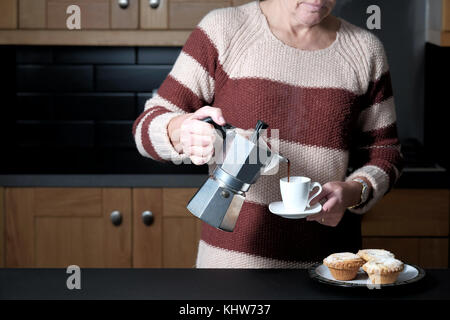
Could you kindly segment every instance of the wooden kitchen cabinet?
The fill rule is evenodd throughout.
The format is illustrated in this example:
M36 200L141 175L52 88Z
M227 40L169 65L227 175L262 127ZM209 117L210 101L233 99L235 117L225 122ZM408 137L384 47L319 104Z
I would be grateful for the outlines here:
M147 268L161 267L168 268L190 268L195 266L195 261L197 253L198 242L200 238L200 233L201 221L186 211L186 205L197 189L193 188L133 188L133 266ZM142 217L145 212L151 212L153 216L153 221L151 225L145 225Z
M448 268L448 253L449 245L448 238L427 238L383 237L363 237L362 244L364 248L382 248L393 252L397 258L409 264L416 264L424 268Z
M187 268L194 267L201 231L201 221L186 211L186 205L198 188L0 188L0 267L66 267L71 264L89 267ZM362 217L363 248L383 248L393 251L401 260L428 268L448 268L449 189L394 189L369 212ZM113 226L109 215L114 211L122 212L122 222L121 226ZM150 214L154 217L148 225L144 223L143 214Z
M234 6L238 6L254 1L252 0L232 0L232 5Z
M172 46L182 46L185 42L194 28L207 13L217 8L239 5L250 1L244 0L161 0L158 8L151 8L149 0L129 0L129 6L124 9L120 8L117 0L5 0L0 2L0 45L81 45ZM66 12L69 5L75 5L80 6L81 30L68 30L67 25L67 19L71 16Z
M192 188L163 188L164 215L163 228L163 266L169 268L187 268L194 267L197 253L197 248L201 233L201 221L190 213L186 208L187 203L198 189Z
M188 202L197 190L196 188L133 188L133 266L149 268L157 267L172 268L190 268L194 267L197 253L198 242L200 238L201 226L201 221L187 211L186 206ZM154 218L153 223L147 227L143 222L142 215L145 212L151 212Z
M362 222L363 248L383 248L394 252L396 256L408 263L418 264L426 268L448 268L449 238L449 227L450 193L448 189L394 189L376 204L374 208L365 214Z
M137 29L139 26L139 0L129 0L129 5L125 8L121 8L119 5L118 0L110 0L111 16L111 29Z
M169 25L170 29L193 29L207 13L213 10L219 8L228 7L232 4L230 0L193 0L195 1L187 0L170 0L169 19Z
M5 228L4 221L5 223L4 203L4 188L0 186L0 268L5 266Z
M195 188L176 189L144 188L5 188L5 193L0 187L0 195L5 194L4 206L0 196L0 239L5 239L5 243L0 242L0 267L66 267L73 264L83 267L135 267L139 268L182 267L194 267L200 235L200 220L190 214L184 207L196 190ZM122 219L121 225L116 226L112 223L110 215L115 211L120 212ZM151 214L151 221L143 219L143 214Z
M427 41L440 46L450 46L450 0L432 0L428 2L428 11L427 9L428 16L427 37Z
M149 0L140 0L140 29L168 29L168 14L169 0L160 0L160 5L156 8L152 8L149 3Z
M433 236L448 237L449 233L449 189L394 189L376 204L372 210L364 215L362 226L362 234L365 236L408 236L412 237L423 236Z
M47 0L47 25L48 29L58 29L67 30L67 19L71 15L67 13L67 8L72 5L76 5L80 7L81 23L81 30L86 29L110 29L110 0Z
M450 31L450 0L433 0L429 2L429 23L431 28L435 30Z
M47 14L46 10L47 10L46 0L19 0L19 29L46 29L46 18Z
M131 189L99 188L7 188L5 194L5 220L6 246L5 267L66 267L73 264L83 267L131 267ZM110 219L110 214L114 211L119 211L122 216L122 223L117 226L113 225Z
M162 257L163 244L162 239L163 215L162 188L135 188L133 191L133 266L140 268L159 268L163 266ZM143 217L143 213L152 214L154 220L148 225L144 224Z
M17 27L17 0L1 0L0 3L0 29L16 29Z

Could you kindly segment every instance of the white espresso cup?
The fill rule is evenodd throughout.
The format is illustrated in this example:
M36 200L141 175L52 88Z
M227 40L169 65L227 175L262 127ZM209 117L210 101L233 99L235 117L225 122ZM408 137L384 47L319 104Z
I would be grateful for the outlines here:
M293 176L288 181L287 177L280 179L280 189L283 202L285 208L289 210L300 211L304 211L310 207L310 203L312 199L316 197L320 194L322 190L322 186L317 182L311 182L311 179L307 177ZM309 198L309 193L316 187L320 189Z

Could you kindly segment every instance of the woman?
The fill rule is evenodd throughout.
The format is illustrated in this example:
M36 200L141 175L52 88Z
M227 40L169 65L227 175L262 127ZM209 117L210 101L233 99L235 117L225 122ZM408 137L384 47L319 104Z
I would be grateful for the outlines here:
M323 184L323 190L316 201L323 202L323 211L307 219L291 220L281 218L270 213L267 206L270 202L279 200L278 180L285 175L283 170L274 175L262 176L250 189L233 233L227 233L204 224L198 250L197 267L216 268L302 268L322 259L332 252L357 251L361 244L360 221L361 214L369 210L395 183L401 168L401 153L396 131L395 111L388 65L382 44L372 33L330 15L336 0L268 0L252 2L238 7L214 10L204 17L187 41L172 70L159 89L158 94L146 103L145 110L133 125L137 147L142 155L158 160L180 162L187 158L197 165L207 163L213 154L214 133L211 125L199 120L209 116L221 126L227 122L239 128L250 129L260 119L279 130L279 152L291 160L291 175L307 176ZM349 166L355 169L351 175L347 174Z

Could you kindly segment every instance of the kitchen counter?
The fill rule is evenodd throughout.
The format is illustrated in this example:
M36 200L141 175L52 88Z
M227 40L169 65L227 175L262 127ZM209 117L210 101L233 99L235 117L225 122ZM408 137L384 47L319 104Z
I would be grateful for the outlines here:
M207 174L0 174L0 186L9 187L143 187L192 188L200 187L207 178ZM405 168L395 188L449 188L449 180L448 171L444 168L438 166L426 168Z
M81 290L70 290L66 288L66 281L69 275L65 269L0 269L0 299L153 299L176 300L239 300L243 299L262 300L292 299L323 300L361 299L374 300L401 299L424 300L433 300L450 299L450 269L429 269L424 279L414 284L379 289L334 287L312 281L306 270L298 269L281 270L277 269L246 270L234 269L81 269Z

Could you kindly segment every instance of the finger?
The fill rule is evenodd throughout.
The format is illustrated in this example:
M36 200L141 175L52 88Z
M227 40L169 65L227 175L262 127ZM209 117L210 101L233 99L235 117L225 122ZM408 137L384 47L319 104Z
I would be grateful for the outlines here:
M205 106L198 110L193 114L193 119L201 120L210 117L212 118L214 122L220 125L224 125L227 123L226 122L223 116L222 111L220 108L211 107L209 106Z
M213 126L211 124L198 120L192 119L190 119L183 122L183 129L182 127L183 132L187 132L192 134L205 135L213 136L215 134L215 130Z
M192 138L193 134L185 134L180 138L180 142L182 147L183 153L190 156L191 155L195 155L202 156L202 155L204 151L200 149L203 148L212 148L215 146L211 143L209 143L205 146L201 145L194 145L193 142L201 142L201 138L199 137L208 137L206 136L197 136L196 138ZM193 140L195 139L196 141Z
M195 156L203 158L208 158L213 155L213 146L211 145L206 147L194 146L191 145L188 149L186 154L187 154L190 156Z
M335 197L333 197L326 201L321 209L325 212L330 212L333 208L334 207L338 204L338 199Z
M318 213L316 214L310 215L306 217L306 220L309 221L319 221L323 216L323 214L322 213Z
M323 225L333 227L337 226L338 222L332 215L323 212L313 215L307 217L307 221L315 221Z
M213 144L214 140L214 136L209 136L194 134L190 134L188 139L191 146L209 147L209 146Z
M198 165L202 165L208 162L210 158L209 157L205 157L191 156L190 158L193 163L193 164Z
M325 184L322 188L322 192L317 196L311 200L310 205L314 205L322 200L326 198L330 195L332 191L329 187L325 188L326 185ZM313 193L312 191L311 193Z

